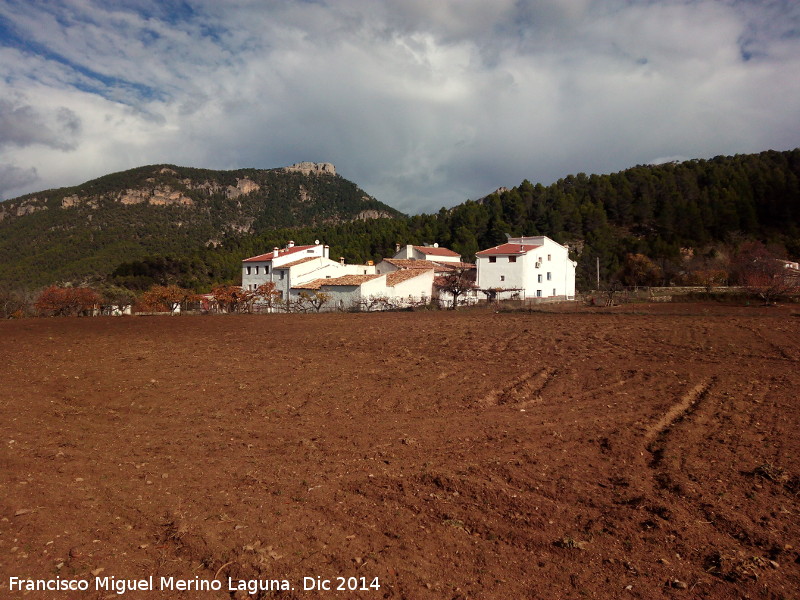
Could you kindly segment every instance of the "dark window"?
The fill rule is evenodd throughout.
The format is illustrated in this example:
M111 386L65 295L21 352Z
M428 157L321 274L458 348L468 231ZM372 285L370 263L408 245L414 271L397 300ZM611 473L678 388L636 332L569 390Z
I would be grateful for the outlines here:
M496 257L494 256L490 256L489 258L489 262L492 263L496 263Z
M508 258L508 262L511 263L515 263L516 261L516 256L509 256Z

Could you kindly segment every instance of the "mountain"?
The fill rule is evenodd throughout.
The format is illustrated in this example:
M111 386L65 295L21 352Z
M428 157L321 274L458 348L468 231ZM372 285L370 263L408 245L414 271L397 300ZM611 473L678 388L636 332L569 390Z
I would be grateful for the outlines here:
M108 273L121 263L154 254L185 254L203 246L214 247L233 237L256 234L275 229L314 225L331 225L369 219L401 217L401 213L371 197L353 183L339 176L331 163L300 163L289 167L265 170L251 169L219 171L164 165L150 165L104 176L77 186L34 193L0 203L0 281L10 285L30 287Z
M122 264L115 272L116 283L142 290L153 283L175 283L202 290L219 281L236 282L241 273L241 259L283 245L289 238L304 244L319 238L331 246L331 256L343 256L349 263L376 260L394 253L394 244L437 242L471 259L476 251L505 242L505 235L545 235L570 246L572 256L578 261L577 281L583 290L595 284L598 260L602 281L613 281L625 267L629 256L644 255L656 263L662 273L661 284L679 283L685 277L687 256L713 264L732 256L744 241L755 240L775 245L786 257L800 258L800 149L780 152L774 151L658 165L642 165L607 175L569 175L548 186L523 181L520 185L431 214L410 217L321 225L292 230L272 230L259 235L234 238L215 248L203 248L181 256L150 257L147 261Z
M175 283L201 291L221 282L237 283L242 259L283 245L290 239L303 244L323 239L331 248L331 255L356 263L393 255L395 244L439 243L471 259L478 250L504 242L506 235L546 235L569 246L578 264L578 285L586 288L595 282L598 260L602 281L612 281L625 266L629 255L643 255L658 263L665 284L680 282L687 255L712 261L721 256L730 257L743 242L755 239L781 248L786 257L800 258L800 148L655 165L640 165L616 173L600 175L571 174L548 186L528 182L435 213L406 217L365 194L356 185L336 175L332 165L305 163L284 169L219 172L158 165L106 176L78 187L39 193L0 203L0 281L28 287L95 274L107 275L112 283L142 290L155 283Z

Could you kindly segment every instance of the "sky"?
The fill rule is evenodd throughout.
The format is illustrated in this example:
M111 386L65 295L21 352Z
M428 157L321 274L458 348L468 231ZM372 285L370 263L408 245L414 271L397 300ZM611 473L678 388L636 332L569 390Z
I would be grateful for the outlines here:
M572 173L612 173L635 165L800 147L800 3L796 0L113 0L0 0L0 199L80 183L105 174L149 164L165 163L214 169L275 168L303 161L332 162L340 173L378 199L409 214L433 212L528 180L546 185Z

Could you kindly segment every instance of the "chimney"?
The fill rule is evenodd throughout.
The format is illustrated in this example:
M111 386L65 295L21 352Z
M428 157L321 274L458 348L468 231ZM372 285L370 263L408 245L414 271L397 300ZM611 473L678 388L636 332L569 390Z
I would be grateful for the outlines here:
M345 257L341 256L339 259L340 264L343 265L345 264Z
M273 252L273 258L278 258L279 254L279 249L278 247L274 247Z
M329 253L330 249L329 245L324 245L323 248L323 257L325 258L329 258Z
M521 243L520 248L520 252L524 252L525 250L524 244L523 246Z
M400 252L401 245L398 243L396 243L396 248L395 250L396 254Z
M290 240L287 245L287 248L291 248L294 247L295 244L293 240Z

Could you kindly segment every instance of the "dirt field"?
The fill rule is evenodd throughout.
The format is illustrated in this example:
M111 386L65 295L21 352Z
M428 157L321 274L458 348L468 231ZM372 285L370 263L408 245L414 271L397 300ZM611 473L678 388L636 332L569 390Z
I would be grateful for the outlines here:
M494 599L639 598L798 599L800 587L800 371L800 310L688 304L556 313L509 314L489 312L46 319L0 322L0 598L320 598ZM24 591L11 587L11 578L88 582L88 592ZM338 585L340 575L365 591L303 591L304 576ZM284 578L293 590L252 594L228 588ZM162 589L161 577L199 586L220 581L220 591ZM114 584L153 576L155 588L116 594Z

